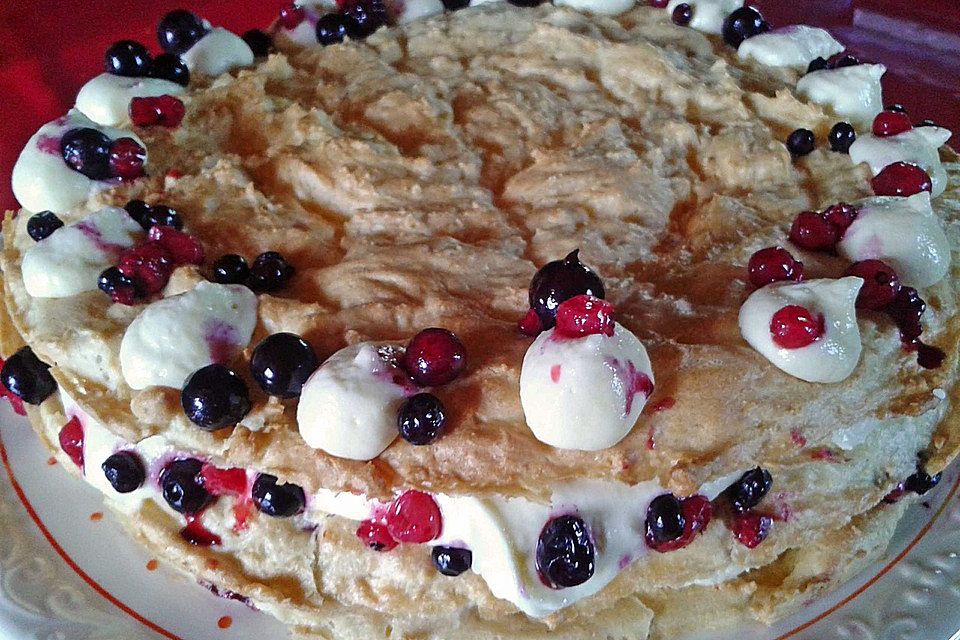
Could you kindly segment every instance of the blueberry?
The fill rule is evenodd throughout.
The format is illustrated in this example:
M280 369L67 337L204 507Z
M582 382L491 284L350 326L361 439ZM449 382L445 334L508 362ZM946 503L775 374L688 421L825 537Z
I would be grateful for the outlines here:
M722 31L723 37L727 44L737 49L744 40L768 31L770 27L758 10L749 6L743 6L730 14L723 22Z
M507 0L510 4L521 7L534 7L538 6L543 3L544 0Z
M844 122L839 122L833 126L829 134L829 140L832 151L842 153L848 153L851 146L856 140L857 136L854 127L848 123Z
M182 86L188 86L190 79L190 74L189 69L184 61L176 54L165 53L155 57L149 77L171 81Z
M299 396L303 385L309 377L319 366L319 362L312 347L299 336L291 333L278 333L267 337L254 349L250 363L251 376L267 394L284 398Z
M680 26L686 26L692 21L693 15L693 9L689 3L681 3L675 7L671 15L671 21Z
M890 105L885 106L884 110L888 112L907 114L907 110L905 106L899 103L895 103Z
M97 284L99 289L108 295L115 301L122 300L132 300L140 295L135 282L125 275L116 267L109 267L99 275Z
M745 473L724 492L736 512L743 513L757 506L768 493L772 486L772 475L766 470L758 467Z
M38 359L29 346L24 346L7 359L0 370L0 382L12 393L28 404L39 405L57 389L57 383L49 372L49 366Z
M544 329L554 327L557 309L562 302L579 295L584 294L604 299L605 293L603 283L594 271L580 262L578 255L579 250L575 250L561 260L548 263L538 271L532 280L529 289L529 304L539 317Z
M249 268L247 262L242 256L235 254L226 254L219 258L213 265L213 278L215 282L223 284L243 284L249 276Z
M168 505L177 512L185 514L195 514L201 511L213 501L214 497L203 488L198 477L202 468L202 462L196 459L179 459L168 464L161 473L159 478L163 496Z
M329 13L323 16L319 19L316 25L316 34L317 40L321 45L326 46L343 42L348 33L348 23L352 20L340 14Z
M181 393L181 405L187 417L203 430L212 431L235 425L249 412L251 405L246 385L240 377L226 366L219 364L212 364L199 369L189 376Z
M648 507L645 523L646 535L647 539L655 544L661 544L680 538L683 534L685 523L681 503L673 494L664 494L655 498Z
M446 10L454 11L468 7L470 3L470 0L441 0Z
M208 28L199 17L188 11L180 9L169 12L163 17L158 26L157 35L160 45L166 52L180 55L188 50L208 32Z
M48 237L56 230L64 226L64 223L52 211L42 211L30 217L27 223L27 233L33 240L38 242Z
M572 515L564 515L556 518L548 522L540 534L536 552L536 563L538 572L545 583L555 589L577 586L584 583L592 577L595 567L595 548L583 519Z
M840 68L856 66L862 63L857 57L850 55L845 55L839 59L835 61L831 64L832 68Z
M942 479L942 472L931 477L922 466L918 465L916 473L907 478L904 484L904 488L919 495L924 495L938 485Z
M248 282L249 287L256 292L270 292L280 289L293 277L294 269L278 252L269 251L261 254L256 257L251 267Z
M934 120L926 119L921 121L914 126L919 127L933 127L938 126Z
M442 402L435 396L428 393L419 393L407 399L399 408L397 417L399 434L407 441L415 445L427 445L437 439L442 431L445 423L445 412Z
M444 575L453 577L458 576L471 568L472 564L472 552L468 549L454 547L440 546L435 546L431 551L433 563L438 572Z
M817 57L809 63L806 73L814 73L812 72L828 69L830 68L829 62L822 57Z
M349 19L346 23L347 34L352 38L359 39L367 37L386 24L387 16L382 0L361 0L347 5L344 15Z
M110 154L111 140L103 133L96 129L84 127L69 130L63 136L60 143L61 153L65 163L72 169L94 180L103 180L111 177L110 164Z
M267 474L260 474L254 483L252 490L252 498L259 511L269 516L280 518L287 518L301 513L305 507L305 495L303 490L300 486L288 483L278 484L277 477Z
M149 52L145 46L138 42L127 40L121 40L111 45L105 53L104 64L106 72L114 75L132 77L142 77L147 76L151 68L152 61Z
M125 205L125 209L130 216L146 231L155 226L167 226L172 227L178 230L182 230L183 226L183 221L177 212L169 207L162 205L149 205L141 200L131 200Z
M243 33L241 37L250 48L255 57L262 58L268 55L273 45L272 38L266 33L259 29L252 29Z
M796 130L790 134L786 142L787 150L795 157L799 157L808 155L815 149L816 143L814 133L810 130L801 128Z
M116 491L123 494L134 491L142 486L146 478L146 473L143 462L136 453L129 451L121 451L110 456L102 463L101 467L107 480Z

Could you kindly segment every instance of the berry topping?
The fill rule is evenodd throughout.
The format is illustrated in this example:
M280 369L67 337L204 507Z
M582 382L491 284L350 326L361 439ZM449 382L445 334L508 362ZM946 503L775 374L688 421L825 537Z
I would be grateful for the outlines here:
M319 44L327 46L343 42L347 35L350 19L340 14L329 13L323 16L317 21L316 28L316 37Z
M226 254L218 259L213 266L213 278L215 282L222 284L244 284L249 276L249 268L246 261L243 257L236 254Z
M837 229L839 237L842 238L845 231L851 225L858 215L858 210L854 206L844 203L838 203L827 208L821 215L832 226Z
M190 79L190 74L189 69L184 61L177 55L169 53L165 53L158 56L154 59L150 75L153 78L167 80L183 86L188 86Z
M758 514L750 513L735 516L733 523L733 531L735 536L739 542L748 548L753 549L763 542L768 537L773 525L773 521L770 517Z
M671 15L672 22L680 26L686 26L692 21L693 15L693 8L688 3L681 3L675 7Z
M401 365L414 381L421 386L439 386L450 382L460 375L466 365L466 351L464 345L453 332L440 328L429 328L420 332L410 340L402 358Z
M255 57L260 58L266 57L269 53L273 45L272 38L266 33L259 29L250 29L242 34L241 38L249 46Z
M214 500L214 496L203 487L200 481L200 475L203 465L200 460L188 458L175 460L171 462L161 471L159 479L163 497L169 506L177 512L185 514L195 514L201 511Z
M150 295L160 292L166 284L174 266L172 258L167 250L157 242L151 241L134 247L126 251L121 255L117 268L121 273L132 281L139 291L146 295Z
M845 275L863 278L864 283L858 294L856 302L857 308L873 310L880 310L885 308L895 300L901 288L901 284L895 271L887 264L879 260L870 259L853 263L847 270Z
M223 495L242 496L247 493L247 473L244 469L235 468L221 469L210 463L204 463L198 478L199 483L210 493L216 496Z
M27 223L27 233L33 240L38 242L48 237L56 230L64 226L64 224L52 211L42 211L31 216Z
M171 128L179 126L185 114L185 107L182 101L175 97L168 95L153 97L133 97L129 107L130 119L135 126L146 127L156 125Z
M442 529L442 518L440 509L433 497L426 493L414 490L407 490L392 502L386 515L386 524L388 532L395 541L407 543L426 543L439 537Z
M724 20L722 30L724 40L732 47L738 48L744 40L768 31L770 27L758 10L749 6L743 6L732 13Z
M167 13L161 20L158 26L157 35L160 46L168 53L179 55L187 51L210 30L199 17L188 11L180 9Z
M454 11L462 9L468 7L470 3L470 0L442 0L445 9L449 11Z
M595 569L595 547L585 523L581 518L571 515L564 515L551 520L546 524L539 537L536 553L536 563L538 572L544 584L554 589L573 587L584 583L592 577Z
M134 138L124 137L114 140L110 146L109 164L111 175L126 180L132 180L144 175L144 165L146 158L146 151Z
M110 456L102 463L101 467L107 480L117 492L123 494L132 492L141 487L146 479L146 473L142 458L132 451L121 451Z
M884 111L877 115L872 126L873 135L880 137L884 137L893 136L908 131L913 128L910 118L904 112Z
M940 482L942 478L942 472L933 476L929 475L919 464L916 473L908 477L904 484L904 489L915 493L919 495L924 495L937 486Z
M752 285L759 288L774 282L790 280L799 281L803 280L803 264L794 258L790 252L781 247L769 247L758 251L751 256L748 266L749 279Z
M745 473L724 492L734 510L739 513L745 512L757 506L768 493L773 483L771 474L766 470L758 467Z
M130 200L125 207L126 212L147 232L154 226L161 226L172 227L178 230L183 229L183 221L176 211L164 205L148 205L141 200Z
M770 324L770 330L774 343L781 348L796 349L808 346L822 337L825 331L824 320L823 316L819 314L815 315L809 310L799 305L789 305L780 309L774 314Z
M829 69L830 65L828 61L822 57L817 57L809 63L806 73L811 73L822 70Z
M204 260L204 251L202 245L194 238L188 234L169 226L156 225L150 228L148 235L149 240L157 243L168 252L173 262L178 265L186 264L201 265Z
M61 139L60 144L61 154L65 162L69 167L93 180L103 180L111 177L111 141L107 136L98 130L84 127L72 129L66 132Z
M282 288L294 275L294 267L287 262L279 252L269 251L261 254L256 257L250 269L248 284L251 289L257 292L271 292Z
M57 383L49 372L49 366L38 359L29 346L24 346L7 359L0 370L0 380L9 392L28 404L39 405L57 389Z
M537 336L542 332L543 328L542 323L537 313L531 308L518 323L518 328L523 335L532 336Z
M808 155L813 152L816 147L815 135L811 130L800 128L791 133L787 138L786 145L789 152L795 157L800 157Z
M356 535L362 542L375 551L389 551L395 548L398 543L390 534L385 524L374 520L369 520L361 523L357 528Z
M278 333L267 337L255 348L250 361L251 376L266 393L283 398L290 398L300 395L302 386L319 365L318 359L311 345L294 333Z
M648 546L660 553L671 552L685 547L691 543L697 535L705 531L713 515L712 505L706 497L701 495L696 495L683 499L680 503L681 516L683 522L681 535L673 539L662 542L657 542L648 534L646 539Z
M116 267L110 267L102 272L98 278L98 288L109 296L113 302L126 305L132 305L140 297L140 293L132 280L126 276Z
M590 295L601 299L605 297L605 290L602 282L595 272L579 261L578 250L574 250L562 260L554 261L547 264L538 271L532 280L529 289L529 305L539 316L544 330L554 327L557 310L561 303L578 295Z
M442 402L435 396L428 393L419 393L407 399L399 408L397 417L399 434L408 442L414 445L425 445L429 444L438 438L442 431L445 423L445 412Z
M914 195L923 191L932 192L932 182L929 174L917 165L903 162L896 162L886 167L872 179L871 184L875 194L879 196L897 196L906 197Z
M468 549L444 546L435 546L431 552L433 563L438 572L444 575L453 577L458 576L471 568L473 559L472 552Z
M221 364L211 364L200 369L189 376L181 393L181 405L187 417L203 430L212 431L235 425L249 412L251 406L246 385L236 373Z
M648 546L655 549L666 543L679 539L683 534L685 525L682 504L673 494L664 494L655 498L649 505L645 521L646 539Z
M347 32L350 37L356 39L365 38L387 23L387 12L382 0L353 0L347 4L343 14L348 18L346 25Z
M115 75L133 77L143 77L148 75L152 65L151 57L146 47L138 42L127 40L121 40L111 45L105 53L104 64L106 72Z
M856 66L861 64L860 58L850 55L844 55L831 63L831 67L835 69Z
M614 308L612 304L601 299L587 295L580 295L565 301L558 307L556 321L556 332L564 336L574 338L590 335L600 335L613 336L615 331L615 323L613 318Z
M794 220L789 235L790 241L802 249L813 251L833 252L839 239L838 229L827 221L824 216L819 213L811 211L805 211L798 214Z
M914 288L901 286L892 303L885 309L897 325L900 331L901 340L908 344L914 344L922 333L921 319L926 307L925 302Z
M83 425L77 417L73 417L62 427L58 435L58 438L61 448L79 469L83 470L84 466L84 445L85 439Z
M291 30L296 29L306 18L306 14L303 8L294 3L290 3L281 8L279 15L279 22L284 29Z
M848 153L851 146L856 140L857 136L853 126L845 122L839 122L832 127L829 133L828 139L832 150L839 153Z
M306 502L304 491L300 486L288 483L278 484L276 476L267 474L260 474L254 483L252 490L253 500L259 511L271 517L284 518L291 517L300 513L304 510Z

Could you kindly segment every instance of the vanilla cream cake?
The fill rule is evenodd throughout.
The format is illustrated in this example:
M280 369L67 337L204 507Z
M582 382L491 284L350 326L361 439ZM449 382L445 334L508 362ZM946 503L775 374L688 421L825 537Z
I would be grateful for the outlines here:
M297 638L619 638L660 640L752 620L770 623L844 581L882 553L909 501L933 489L960 446L956 421L958 336L956 252L960 203L950 132L883 103L882 65L861 63L824 29L770 24L740 1L524 0L360 0L287 5L269 31L236 35L184 10L166 15L158 27L159 51L133 41L116 42L67 115L40 128L16 162L12 184L23 209L6 214L3 230L2 389L66 466L99 490L124 525L154 553L211 588L280 618Z

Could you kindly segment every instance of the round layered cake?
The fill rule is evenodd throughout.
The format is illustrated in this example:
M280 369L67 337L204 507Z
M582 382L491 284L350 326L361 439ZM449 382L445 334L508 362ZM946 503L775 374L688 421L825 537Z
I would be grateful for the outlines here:
M156 554L225 596L240 598L288 623L302 638L594 638L665 639L752 619L770 623L846 579L882 553L911 498L933 489L960 446L956 421L958 338L956 249L960 196L949 131L882 104L882 65L860 63L825 30L768 24L756 10L725 0L635 4L631 1L467 2L361 0L286 7L270 31L236 35L184 10L168 14L157 29L163 54L126 40L106 52L106 72L87 83L69 114L40 128L17 161L12 184L24 210L7 213L3 228L2 390L70 469L99 489L122 523Z

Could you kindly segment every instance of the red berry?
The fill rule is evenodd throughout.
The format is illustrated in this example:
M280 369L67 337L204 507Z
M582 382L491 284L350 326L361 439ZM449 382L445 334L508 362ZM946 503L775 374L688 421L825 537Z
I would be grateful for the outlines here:
M912 123L908 115L904 113L889 111L884 111L877 115L873 123L872 129L875 136L884 137L896 135L908 131L912 128Z
M148 236L149 240L155 241L169 253L174 263L178 265L187 264L201 265L204 260L204 251L202 245L193 237L172 227L159 225L151 227Z
M823 316L819 314L815 315L807 309L798 305L788 305L777 311L771 320L770 329L774 341L780 348L795 349L805 347L819 339L825 331Z
M356 535L362 542L375 551L389 551L396 547L398 543L390 534L386 525L374 520L362 521L356 531Z
M83 471L84 465L84 430L80 421L77 417L73 417L64 425L59 433L59 441L61 448L76 465Z
M440 535L442 528L442 517L439 507L433 497L426 493L414 490L408 490L395 499L390 506L386 516L386 527L391 537L398 542L417 543L424 543L436 539Z
M413 338L407 346L402 361L403 367L413 380L421 386L439 386L454 380L463 370L466 364L466 351L463 344L454 333L442 328L430 328L422 331Z
M735 517L733 524L733 532L739 542L745 546L751 549L755 548L767 538L773 526L773 520L768 516L752 513L747 513Z
M914 195L923 191L932 192L932 182L930 176L923 169L916 165L903 162L898 162L885 167L871 182L875 194L879 196L900 196L905 197Z
M805 211L797 215L792 225L789 236L791 242L804 250L830 252L835 250L839 235L837 228L827 222L821 214L811 211Z
M839 238L842 238L845 231L851 225L858 215L858 211L854 206L844 203L838 203L828 208L822 212L822 217L830 224L837 229Z
M756 287L762 287L773 282L789 280L798 281L803 280L803 264L794 258L790 252L781 247L769 247L758 251L751 256L748 266L748 270L750 282Z
M671 20L676 24L680 26L685 26L689 24L693 17L693 9L690 4L682 3L675 7L671 15Z
M118 265L120 272L132 280L140 291L146 295L160 292L166 284L173 269L173 260L169 253L159 242L150 241L128 250L121 255Z
M306 15L304 9L292 3L280 9L279 21L286 30L293 30L298 26L306 19Z
M199 484L208 492L213 495L224 495L245 496L247 492L247 471L237 468L221 469L209 463L204 463L198 476Z
M519 321L518 326L521 333L528 336L538 336L543 330L543 324L535 310L530 309L524 317Z
M157 125L170 128L179 126L185 114L185 107L182 101L173 96L167 95L153 97L136 97L131 100L129 110L132 123L137 126L144 127Z
M681 500L681 511L683 518L683 532L679 538L662 542L656 542L647 537L647 544L656 551L662 553L673 551L688 546L697 535L705 531L712 517L712 505L706 497L701 495L696 495Z
M874 310L880 310L891 304L896 298L901 288L901 284L895 271L887 264L879 260L872 259L856 262L847 269L845 275L863 278L864 283L857 296L856 305L859 308Z
M615 329L615 323L613 318L614 308L612 304L604 300L588 295L579 295L561 303L557 310L556 331L561 335L573 338L597 334L613 336Z
M112 176L127 180L137 179L145 174L143 168L146 157L146 150L133 138L124 137L114 140L110 147L110 154L109 165Z
M669 0L648 0L651 7L658 8L666 8L669 3Z

